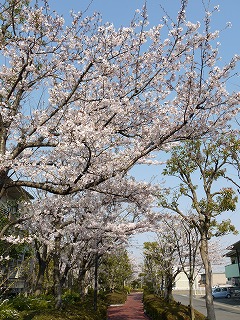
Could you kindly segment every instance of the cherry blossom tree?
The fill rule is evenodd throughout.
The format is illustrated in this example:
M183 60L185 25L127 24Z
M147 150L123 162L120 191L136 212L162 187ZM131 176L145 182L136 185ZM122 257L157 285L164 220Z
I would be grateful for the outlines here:
M57 307L61 306L62 289L66 283L67 276L71 270L80 276L78 280L83 280L86 273L94 264L96 255L99 258L107 252L114 251L117 246L122 243L127 243L129 235L141 230L145 230L153 218L154 214L151 207L156 193L156 188L146 183L140 183L126 178L121 180L110 179L102 185L102 193L88 190L84 192L73 195L53 195L51 196L47 193L46 197L35 201L29 205L29 210L25 215L23 221L25 222L17 227L28 232L28 239L32 238L35 242L35 247L38 264L38 274L36 278L36 286L35 291L38 295L43 287L43 282L49 262L53 261L53 281ZM11 237L10 242L15 240Z
M47 0L31 1L5 0L0 6L0 62L0 198L10 186L21 186L41 190L60 197L46 200L35 218L42 217L43 239L48 235L55 253L55 266L61 265L60 248L67 238L71 239L75 227L86 237L95 230L95 235L100 229L92 222L100 220L104 237L110 233L129 234L136 230L136 220L139 216L138 199L121 224L108 223L104 226L106 207L104 203L97 211L90 208L98 194L126 199L132 197L136 189L134 183L127 184L123 182L127 172L137 163L151 159L152 152L169 148L174 143L187 139L195 139L222 129L238 112L240 93L227 91L227 82L233 73L239 57L235 56L225 66L218 65L218 32L210 32L210 20L211 12L207 12L202 24L188 21L185 12L187 1L182 1L176 21L169 24L165 18L159 25L149 28L146 7L137 12L129 26L116 29L113 24L103 22L99 13L88 16L85 12L71 13L69 23L50 8ZM66 195L77 197L77 191L84 201L93 197L83 208L88 208L77 224L73 223L74 206L70 209ZM91 229L85 223L86 214L92 220ZM61 274L56 266L56 273L59 281ZM121 193L126 190L127 185L128 194ZM119 217L124 218L124 210ZM138 222L143 226L145 220ZM45 225L50 226L49 232Z
M239 58L235 55L229 63L223 66L218 66L218 32L210 32L210 20L211 12L207 12L203 24L188 22L185 12L187 1L182 1L176 21L169 24L166 19L160 24L153 27L148 26L146 7L139 11L128 27L115 28L111 23L103 24L100 13L87 16L85 12L71 13L71 21L67 25L62 17L51 11L47 1L30 1L6 0L0 6L0 17L1 21L0 38L0 189L1 193L11 186L24 186L63 195L96 188L111 177L119 177L124 174L135 164L145 159L154 151L168 147L171 143L186 139L200 137L214 131L223 126L237 114L240 97L239 93L229 93L226 88L227 81L231 75Z

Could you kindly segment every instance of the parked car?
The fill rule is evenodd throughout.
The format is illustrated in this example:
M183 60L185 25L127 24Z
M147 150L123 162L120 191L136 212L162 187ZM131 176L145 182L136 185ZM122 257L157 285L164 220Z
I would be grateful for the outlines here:
M212 294L213 298L231 298L231 294L230 287L217 287L212 290Z
M233 287L230 288L231 297L240 297L240 287L235 286Z

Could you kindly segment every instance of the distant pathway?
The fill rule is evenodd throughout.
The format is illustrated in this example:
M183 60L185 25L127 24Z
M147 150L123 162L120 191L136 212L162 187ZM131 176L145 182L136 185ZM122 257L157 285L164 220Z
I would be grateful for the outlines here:
M118 306L110 306L108 309L108 320L144 320L151 319L144 314L142 299L143 296L142 293L131 293L128 297L126 302L124 305Z

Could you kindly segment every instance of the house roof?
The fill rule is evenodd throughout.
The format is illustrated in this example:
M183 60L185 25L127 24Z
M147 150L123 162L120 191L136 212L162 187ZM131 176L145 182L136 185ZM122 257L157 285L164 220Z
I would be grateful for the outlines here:
M240 239L239 241L233 244L226 248L228 250L235 250L240 249Z
M10 186L6 188L4 192L4 195L14 200L22 199L25 200L30 200L35 198L27 191L24 188L20 186ZM13 180L10 178L7 179L10 181L10 184Z
M234 256L236 255L236 251L240 252L240 241L239 241L235 243L226 248L226 249L230 251L226 253L225 256L229 257Z
M11 199L17 200L21 198L23 198L25 200L30 200L35 198L31 195L31 194L21 187L17 187L13 186L15 187L10 187L6 189L4 194L8 197L13 198Z

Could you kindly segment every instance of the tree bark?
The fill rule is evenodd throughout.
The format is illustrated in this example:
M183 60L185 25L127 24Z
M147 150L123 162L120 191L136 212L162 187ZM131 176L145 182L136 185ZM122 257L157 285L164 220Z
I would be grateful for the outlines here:
M94 310L97 311L98 295L98 253L96 252L95 256L95 260L94 277Z
M189 279L189 302L190 314L191 320L194 320L195 319L195 315L193 305L193 279Z
M80 293L81 297L84 297L85 293L85 279L87 271L87 269L83 268L79 270L78 275L78 281L77 279L78 285L78 289Z
M167 274L165 278L165 282L164 299L168 302L169 302L173 300L173 296L172 292L173 286L173 278L171 274Z
M8 171L0 170L0 200L4 194L5 190L5 184L7 180L7 177Z
M55 239L55 248L53 256L54 272L54 287L55 305L56 309L61 309L62 305L62 285L61 281L60 264L60 236L57 236Z
M44 244L43 246L42 255L40 252L38 247L36 253L36 254L38 262L38 272L35 287L35 295L40 295L42 292L44 279L46 268L47 270L47 245Z
M204 266L205 270L206 278L205 290L206 296L206 300L207 316L208 320L216 320L215 312L213 303L212 290L212 272L211 263L209 259L208 240L206 235L203 235L201 240L200 247L200 252Z

